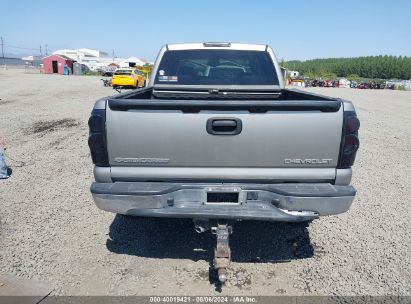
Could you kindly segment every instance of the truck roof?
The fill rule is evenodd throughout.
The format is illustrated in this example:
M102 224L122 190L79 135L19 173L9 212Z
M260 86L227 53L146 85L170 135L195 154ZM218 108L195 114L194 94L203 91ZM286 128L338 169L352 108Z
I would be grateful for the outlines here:
M203 43L185 43L171 44L167 44L166 47L169 50L179 50L202 49L219 49L224 48L222 49L243 50L248 50L263 51L267 50L268 45L258 44L233 43L227 42L205 42Z

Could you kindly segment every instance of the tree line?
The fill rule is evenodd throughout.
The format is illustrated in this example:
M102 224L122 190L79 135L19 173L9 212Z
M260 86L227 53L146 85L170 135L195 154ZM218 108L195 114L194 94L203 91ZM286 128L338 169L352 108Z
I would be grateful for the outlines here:
M353 79L357 78L380 79L390 79L394 78L399 79L411 79L411 57L401 56L381 56L372 56L349 58L337 58L317 59L302 61L297 60L289 61L282 61L281 65L290 70L297 70L305 76L312 78L323 77L323 78L346 77Z

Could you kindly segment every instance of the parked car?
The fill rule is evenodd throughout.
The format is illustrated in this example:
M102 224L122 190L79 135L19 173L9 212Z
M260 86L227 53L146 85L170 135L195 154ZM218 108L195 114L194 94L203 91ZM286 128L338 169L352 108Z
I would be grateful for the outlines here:
M226 43L200 43L196 44L170 44L161 49L154 66L147 88L101 99L96 102L89 121L90 133L88 142L94 164L95 181L90 187L95 202L100 209L120 214L144 217L164 217L193 218L197 233L210 229L217 237L214 262L220 281L224 282L230 261L229 236L237 220L253 220L287 222L306 222L325 216L347 212L357 192L351 184L352 168L359 145L358 130L360 125L353 104L349 101L293 90L285 89L280 67L271 48L265 45Z
M111 82L114 89L118 87L129 88L137 88L144 87L146 82L146 80L143 74L136 68L117 68L114 73Z
M103 76L108 77L112 77L117 68L116 66L104 66L99 69L99 71L102 77Z

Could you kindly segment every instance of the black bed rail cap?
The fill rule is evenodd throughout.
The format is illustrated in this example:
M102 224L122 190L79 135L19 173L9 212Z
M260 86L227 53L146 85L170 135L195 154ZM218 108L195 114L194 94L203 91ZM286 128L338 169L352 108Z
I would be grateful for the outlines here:
M308 111L337 112L341 106L341 100L330 100L326 101L322 100L256 100L249 101L233 100L142 100L120 99L109 99L108 104L110 109L116 111L141 110L180 110L184 112L198 112L202 110L221 110L225 111L244 110L252 112L264 112L272 110L281 111Z

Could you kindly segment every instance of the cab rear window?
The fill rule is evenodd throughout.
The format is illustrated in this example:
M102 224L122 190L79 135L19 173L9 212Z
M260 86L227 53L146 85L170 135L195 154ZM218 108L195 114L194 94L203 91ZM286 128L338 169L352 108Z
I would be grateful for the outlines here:
M184 50L168 51L164 54L159 66L155 80L155 84L198 85L278 85L279 83L276 71L274 65L268 52L262 51L226 50L218 50L214 49L206 50Z

